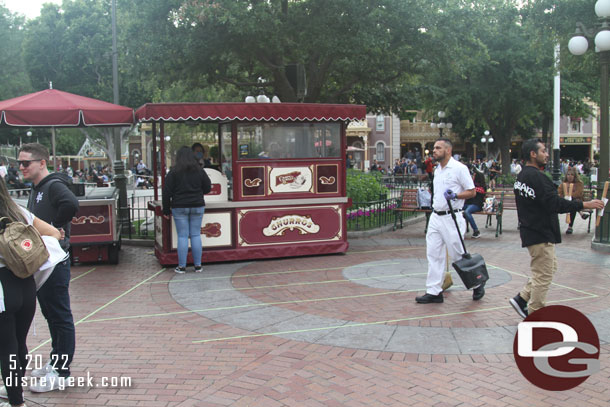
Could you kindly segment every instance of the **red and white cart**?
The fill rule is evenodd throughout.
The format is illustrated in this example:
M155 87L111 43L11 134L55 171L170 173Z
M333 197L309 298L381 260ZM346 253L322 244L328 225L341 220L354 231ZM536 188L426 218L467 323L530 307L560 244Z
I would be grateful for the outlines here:
M353 105L267 103L172 103L168 104L147 104L135 111L138 122L152 122L153 134L160 133L161 174L165 174L165 154L164 135L166 123L191 122L218 123L219 169L206 169L213 183L212 192L205 197L206 208L201 227L204 263L261 258L270 258L345 252L348 248L346 229L346 210L349 204L346 194L346 128L349 120L363 120L366 114L365 106ZM177 237L175 225L171 217L162 215L162 206L155 187L155 199L147 205L155 214L155 254L162 265L177 264ZM153 150L157 152L156 137L153 137ZM158 164L153 161L155 172Z

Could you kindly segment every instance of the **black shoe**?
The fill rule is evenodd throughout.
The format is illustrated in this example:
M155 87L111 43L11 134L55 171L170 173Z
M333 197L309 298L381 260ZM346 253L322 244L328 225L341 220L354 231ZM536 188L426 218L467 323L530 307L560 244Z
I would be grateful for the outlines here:
M581 215L582 219L584 220L588 219L588 218L590 214L586 212L582 212Z
M482 299L485 294L485 287L484 289L485 283L483 283L478 287L473 289L473 300L476 301Z
M528 310L527 303L518 293L517 295L509 300L509 302L511 305L520 316L524 319L528 317Z
M568 227L566 231L566 234L571 234L573 233L573 229L572 227Z
M416 302L421 304L434 303L443 303L444 299L443 298L443 294L441 293L437 294L439 295L434 295L426 293L425 295L416 297Z
M479 230L475 230L474 232L473 230L472 238L474 239L478 239L480 236L480 232Z

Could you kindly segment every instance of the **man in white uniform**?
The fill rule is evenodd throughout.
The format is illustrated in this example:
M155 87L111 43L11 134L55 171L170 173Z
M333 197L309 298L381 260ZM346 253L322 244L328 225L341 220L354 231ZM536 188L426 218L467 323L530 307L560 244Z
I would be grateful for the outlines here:
M461 212L465 201L476 195L474 183L467 167L452 157L452 144L450 140L441 138L434 143L433 157L438 164L434 172L434 180L433 213L431 214L426 237L428 268L426 295L416 297L416 303L443 303L442 285L447 262L446 254L448 251L451 262L459 260L464 252L453 220L448 206L447 199L451 199L453 209L455 213ZM478 300L482 298L484 293L484 284L473 289L473 299ZM461 234L464 235L466 228L466 223L463 216L459 213L457 220Z

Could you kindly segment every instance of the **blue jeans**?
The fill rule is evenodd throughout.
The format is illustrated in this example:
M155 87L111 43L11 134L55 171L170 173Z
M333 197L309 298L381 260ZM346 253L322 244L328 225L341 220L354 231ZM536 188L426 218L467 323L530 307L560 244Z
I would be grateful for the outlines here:
M42 313L47 321L52 341L52 348L50 356L52 365L58 372L60 376L65 377L70 375L69 366L72 360L75 350L75 327L71 310L69 293L70 271L70 259L56 265L53 271L48 279L38 291L37 296Z
M478 230L476 223L473 218L472 213L476 212L481 211L482 207L472 204L468 204L470 205L467 205L464 211L464 216L467 221L471 226L474 232Z
M193 260L195 266L201 266L202 256L201 228L202 220L204 214L205 206L200 207L184 208L172 208L172 213L176 226L178 237L177 247L178 255L178 267L186 267L188 251L188 241L190 237Z

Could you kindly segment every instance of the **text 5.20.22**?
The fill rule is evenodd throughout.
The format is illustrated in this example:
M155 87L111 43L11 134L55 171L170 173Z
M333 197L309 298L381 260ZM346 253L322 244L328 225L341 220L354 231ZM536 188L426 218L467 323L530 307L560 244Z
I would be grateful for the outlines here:
M38 354L36 355L27 354L25 357L25 370L42 369L47 363L43 359L42 355ZM68 355L52 355L48 363L53 369L58 370L66 369L68 362ZM17 355L11 354L9 358L10 369L17 369L17 367L20 363Z

